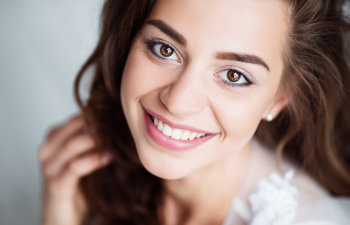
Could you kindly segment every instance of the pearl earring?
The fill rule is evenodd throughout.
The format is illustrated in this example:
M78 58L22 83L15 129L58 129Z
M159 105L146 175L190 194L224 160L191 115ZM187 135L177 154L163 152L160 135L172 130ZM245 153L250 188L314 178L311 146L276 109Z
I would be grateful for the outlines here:
M271 122L274 118L272 114L271 113L267 115L266 120L269 122Z

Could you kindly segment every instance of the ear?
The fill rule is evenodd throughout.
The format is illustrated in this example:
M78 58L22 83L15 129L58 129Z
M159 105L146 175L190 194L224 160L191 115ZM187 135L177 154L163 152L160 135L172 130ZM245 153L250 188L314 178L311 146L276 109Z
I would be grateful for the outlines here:
M281 111L285 108L289 101L284 91L282 91L282 90L278 92L273 100L272 104L271 105L268 110L264 113L263 118L265 120L269 122L271 121L278 116Z

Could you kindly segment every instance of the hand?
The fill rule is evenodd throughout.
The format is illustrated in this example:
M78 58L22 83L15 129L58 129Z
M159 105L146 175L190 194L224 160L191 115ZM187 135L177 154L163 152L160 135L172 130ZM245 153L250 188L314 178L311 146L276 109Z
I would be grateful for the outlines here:
M112 160L111 153L102 154L92 151L96 145L90 133L84 131L85 124L82 117L78 115L72 118L66 123L51 130L48 134L45 141L39 151L39 155L42 168L43 179L42 206L42 225L77 225L81 224L85 215L87 210L87 206L79 187L79 182L81 178L106 165Z

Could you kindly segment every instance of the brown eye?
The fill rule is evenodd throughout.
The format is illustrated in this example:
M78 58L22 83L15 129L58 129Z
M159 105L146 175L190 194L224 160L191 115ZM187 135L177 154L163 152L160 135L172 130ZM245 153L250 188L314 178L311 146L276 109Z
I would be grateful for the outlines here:
M227 75L227 79L232 82L238 82L241 78L242 74L235 70L230 69L232 70L228 70Z
M174 49L168 46L163 44L160 49L160 51L161 55L165 57L169 57L174 53Z
M180 63L182 62L180 57L176 50L172 45L158 41L152 40L148 41L145 42L145 43L148 49L148 51L160 60L161 60L167 63L172 63L177 62L175 63Z
M240 70L234 69L224 69L215 73L215 76L219 77L224 84L231 87L246 87L251 85L254 84L251 80L246 77L250 75L247 75L243 72L238 71Z

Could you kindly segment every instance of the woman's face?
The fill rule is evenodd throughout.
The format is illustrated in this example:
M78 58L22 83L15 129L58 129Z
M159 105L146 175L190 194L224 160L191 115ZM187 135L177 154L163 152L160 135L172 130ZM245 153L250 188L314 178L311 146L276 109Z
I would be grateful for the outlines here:
M261 120L271 113L276 116L286 103L283 93L279 88L284 63L283 56L287 33L288 7L281 0L161 0L156 2L151 14L133 41L124 70L121 88L121 95L124 112L134 139L139 157L145 168L155 175L167 179L175 179L183 177L200 168L217 163L230 154L247 148Z

